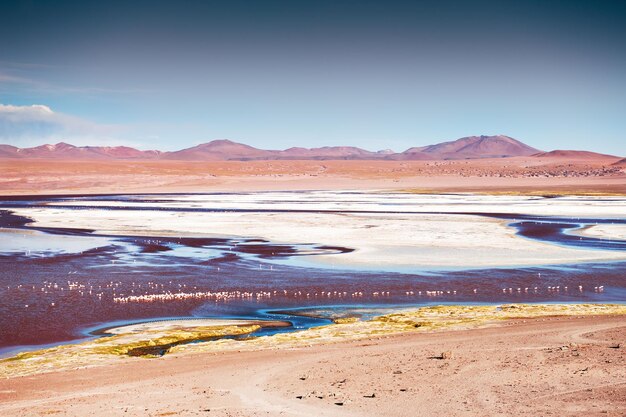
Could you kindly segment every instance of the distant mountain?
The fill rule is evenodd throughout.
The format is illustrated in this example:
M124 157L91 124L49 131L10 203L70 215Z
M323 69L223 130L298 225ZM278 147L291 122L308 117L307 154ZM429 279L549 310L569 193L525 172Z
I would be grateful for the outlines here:
M494 158L518 156L527 156L535 154L541 151L510 137L502 135L494 136L471 136L458 139L458 140L421 147L408 149L402 154L422 157L431 156L431 159L464 159L487 158Z
M622 167L626 167L626 158L623 158L612 164L613 166Z
M424 147L413 147L403 151L405 152L389 155L388 159L399 160L432 160L439 159L437 155L429 153L423 152Z
M586 160L595 159L619 159L618 156L603 154L592 152L587 151L567 150L556 150L548 152L543 152L532 155L533 157L544 158L553 158L576 159L582 159Z
M133 148L121 146L115 147L99 147L91 146L79 147L62 142L55 144L47 144L30 148L18 148L8 145L0 145L0 157L21 158L54 159L74 159L78 160L87 159L157 159L162 152L156 151L141 151Z
M204 144L174 152L168 152L163 154L162 159L179 160L198 160L213 161L236 160L295 160L302 159L306 160L345 159L373 159L380 155L376 153L368 151L355 147L343 147L345 146L313 148L294 147L284 150L263 150L247 145L238 143L228 140L215 140Z
M30 148L19 148L9 145L0 145L0 158L28 158L51 159L84 160L98 159L105 160L175 160L188 161L271 160L448 160L526 156L545 158L600 159L612 156L583 151L562 151L542 152L508 136L498 135L494 136L471 136L452 141L419 147L412 147L398 154L390 150L372 151L350 146L330 146L315 148L294 147L284 150L265 150L224 139L213 141L177 151L163 152L155 150L145 151L123 146L112 147L90 146L79 147L62 142L52 145L48 144Z
M306 148L296 147L287 149L287 150L275 152L272 156L276 159L303 159L324 160L363 159L375 159L387 155L384 153L372 152L357 147L339 146L327 147L315 148Z
M13 158L18 157L18 152L19 148L9 145L0 145L0 158Z
M251 146L223 139L225 140L215 140L208 143L202 144L189 148L173 152L167 152L163 154L162 159L179 160L219 161L228 160L246 160L265 159L271 155L274 151L268 151L255 148Z
M93 147L89 146L85 147L86 151L102 156L103 158L124 159L156 159L160 157L162 153L161 151L153 150L143 151L133 148L124 146L108 147Z

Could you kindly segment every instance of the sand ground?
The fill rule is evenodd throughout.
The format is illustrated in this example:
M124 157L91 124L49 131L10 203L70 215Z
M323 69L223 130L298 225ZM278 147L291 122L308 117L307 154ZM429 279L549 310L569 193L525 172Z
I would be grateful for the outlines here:
M623 316L606 317L565 317L510 321L488 328L402 335L292 349L174 355L106 366L0 380L0 414L20 416L64 415L141 416L197 415L218 416L313 416L528 415L617 416L626 414L626 375L625 360L626 322ZM444 350L452 353L451 359L437 359Z
M181 161L81 161L18 159L0 159L0 195L49 194L140 193L192 192L284 190L394 189L415 189L425 192L463 191L477 192L612 193L626 194L626 173L623 167L611 165L616 159L575 160L546 158L518 157L510 158L445 161L251 161L203 162Z

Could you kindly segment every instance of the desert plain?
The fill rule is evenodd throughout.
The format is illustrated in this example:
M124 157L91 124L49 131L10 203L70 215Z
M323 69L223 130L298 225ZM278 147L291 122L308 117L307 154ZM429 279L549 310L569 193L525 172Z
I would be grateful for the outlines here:
M626 193L626 163L618 157L582 157L566 154L561 157L520 157L435 161L322 160L324 161L299 160L256 161L90 160L0 159L2 170L0 189L3 195L56 194L204 192L213 191L231 192L242 191L352 189L412 189L419 192L585 193Z

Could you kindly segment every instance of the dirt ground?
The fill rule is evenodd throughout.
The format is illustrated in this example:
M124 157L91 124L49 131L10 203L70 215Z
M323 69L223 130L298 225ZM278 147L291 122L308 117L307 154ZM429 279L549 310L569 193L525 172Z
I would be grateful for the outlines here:
M157 359L132 358L126 363L0 380L0 414L16 416L58 415L63 416L167 416L171 415L236 416L403 416L437 415L458 416L492 415L619 416L626 414L626 322L623 316L606 317L567 317L509 321L488 328L432 333L417 333L293 349L172 355Z
M472 192L607 193L626 194L626 173L623 167L611 165L613 160L572 160L547 158L512 158L442 161L260 161L196 162L174 161L73 161L0 159L0 195L130 193L238 191L339 189L409 189L419 192L441 192L464 191Z

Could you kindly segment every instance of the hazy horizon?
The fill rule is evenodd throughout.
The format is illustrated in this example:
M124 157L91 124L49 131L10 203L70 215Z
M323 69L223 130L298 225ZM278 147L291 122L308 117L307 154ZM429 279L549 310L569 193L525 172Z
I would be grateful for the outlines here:
M473 135L508 135L540 150L577 149L617 155L625 155L626 102L626 5L622 2L542 1L346 1L178 2L169 1L49 2L32 0L3 3L0 8L0 142L23 148L62 141L76 145L131 146L140 149L176 150L222 138L264 149L284 149L292 147L354 146L370 150L392 149L398 151Z

